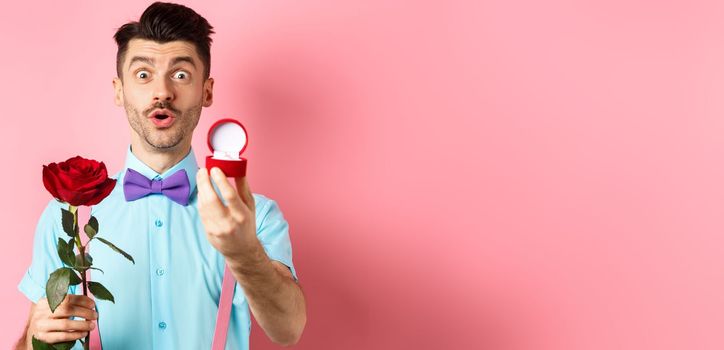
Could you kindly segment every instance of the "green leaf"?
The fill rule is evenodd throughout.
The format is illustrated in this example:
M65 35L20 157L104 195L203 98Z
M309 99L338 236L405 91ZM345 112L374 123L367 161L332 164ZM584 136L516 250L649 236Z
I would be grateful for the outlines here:
M33 336L32 339L32 344L33 350L54 350L54 347L51 345L43 342L37 339Z
M66 342L53 344L54 348L58 350L69 350L75 345L76 341L68 341Z
M69 350L75 345L76 341L74 340L60 343L50 344L45 343L37 339L33 335L32 340L32 345L34 350Z
M89 267L90 268L88 269L97 270L104 274L104 271L102 269L93 267Z
M63 229L68 236L75 237L77 234L77 227L75 224L75 215L71 211L61 208L62 212L62 223Z
M65 298L67 294L70 281L70 271L66 268L60 268L51 273L46 285L46 294L50 309L53 313L55 310Z
M65 265L69 266L73 266L75 261L72 246L69 246L67 242L61 238L58 238L58 244L57 248L58 254L61 260Z
M97 237L97 239L107 245L112 249L117 252L123 255L126 259L130 260L134 265L136 263L135 262L131 255L130 255L102 237Z
M91 216L88 224L97 232L99 232L99 223L96 217L92 216Z
M99 226L98 221L94 216L90 216L89 223L84 226L84 230L87 236L91 239L97 234L99 230Z
M88 283L88 287L89 289L97 299L108 300L114 303L115 303L113 295L101 284L97 282L89 281Z
M69 270L69 284L72 285L77 285L81 283L83 283L82 282L81 278L77 275L73 269L69 268L64 268L68 270Z
M82 272L90 268L92 264L92 258L89 253L85 253L85 265L81 259L81 255L77 253L74 257L75 264L73 266L77 271Z
M84 231L89 238L92 239L97 233L97 231L92 228L89 224L86 224L84 227Z
M73 341L69 341L60 343L57 343L53 344L53 348L57 350L69 350L75 345L76 341L74 339Z

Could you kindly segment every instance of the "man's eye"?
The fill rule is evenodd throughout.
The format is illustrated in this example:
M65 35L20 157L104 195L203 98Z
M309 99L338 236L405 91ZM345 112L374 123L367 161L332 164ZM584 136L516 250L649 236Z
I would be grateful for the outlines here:
M136 73L136 77L140 79L147 79L149 77L149 73L146 71L140 71Z
M181 72L176 72L174 76L177 79L186 79L188 78L188 74L186 72L180 71Z

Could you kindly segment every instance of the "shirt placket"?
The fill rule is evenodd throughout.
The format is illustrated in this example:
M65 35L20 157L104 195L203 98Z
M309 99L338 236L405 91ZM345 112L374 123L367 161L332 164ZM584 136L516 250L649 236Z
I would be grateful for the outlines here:
M167 349L172 347L173 342L172 335L174 326L170 321L172 315L170 301L165 299L171 296L170 285L168 278L170 255L169 223L170 219L170 201L160 194L154 194L147 197L149 202L149 213L147 225L149 226L149 275L151 292L153 321L151 325L152 329L154 349Z

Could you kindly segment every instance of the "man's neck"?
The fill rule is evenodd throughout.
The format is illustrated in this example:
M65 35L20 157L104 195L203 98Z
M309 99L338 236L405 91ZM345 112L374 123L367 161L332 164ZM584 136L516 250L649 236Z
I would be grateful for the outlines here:
M190 150L191 146L190 144L180 144L171 149L160 151L149 145L139 144L132 142L131 151L139 160L148 166L159 174L162 174L169 169L178 163L187 156Z

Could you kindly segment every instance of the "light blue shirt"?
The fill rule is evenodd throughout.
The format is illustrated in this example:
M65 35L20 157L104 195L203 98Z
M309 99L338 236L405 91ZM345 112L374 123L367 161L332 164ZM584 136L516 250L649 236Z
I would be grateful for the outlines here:
M99 235L133 256L135 265L99 241L94 240L89 244L94 266L105 272L91 271L92 280L102 283L114 296L116 304L96 298L96 306L99 313L98 325L104 350L127 349L210 349L214 332L225 262L223 257L208 241L198 213L196 182L195 178L198 168L193 150L181 161L163 174L157 173L138 159L129 148L125 168L114 177L119 180L110 195L90 210L99 222ZM50 273L63 265L57 254L57 237L69 238L63 231L61 221L61 203L52 199L39 220L34 239L32 262L17 288L35 303L45 295L45 286ZM275 201L258 194L253 194L256 205L256 233L270 259L279 261L289 267L295 279L297 275L292 262L292 252L287 223ZM153 194L131 202L125 200L122 181L126 168L132 168L150 179L162 179L182 169L187 171L191 187L189 206L177 204L161 194ZM251 324L248 304L242 289L237 282L235 290L227 340L226 349L248 349ZM70 294L82 294L82 286L71 286ZM78 341L73 349L83 349Z

